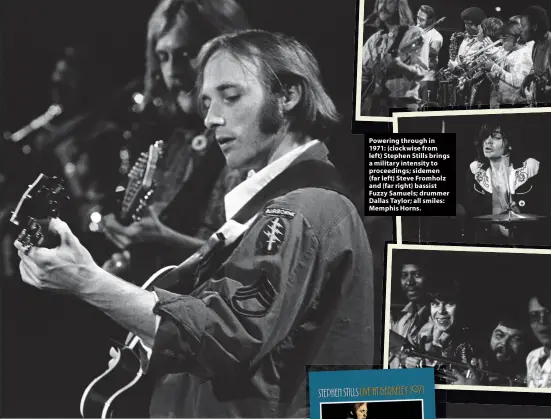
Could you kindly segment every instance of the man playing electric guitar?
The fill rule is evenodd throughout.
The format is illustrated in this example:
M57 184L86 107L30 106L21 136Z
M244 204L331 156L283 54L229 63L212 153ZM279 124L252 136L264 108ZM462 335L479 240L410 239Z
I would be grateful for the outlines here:
M389 108L407 108L413 111L417 110L420 101L419 92L420 83L429 68L429 44L422 38L424 33L421 28L414 26L414 18L407 0L377 0L372 14L367 18L367 22L372 21L379 30L369 38L363 48L362 116L389 116ZM419 42L413 42L417 37L421 37Z
M373 262L370 245L360 216L328 158L328 150L322 141L328 138L328 129L339 121L336 108L320 82L318 63L306 47L287 36L254 30L218 36L203 47L197 61L197 94L206 127L212 130L229 167L250 170L250 176L224 197L227 221L215 235L224 246L209 257L199 256L201 263L191 277L182 274L182 264L168 275L176 282L175 288L145 290L101 270L64 223L53 219L49 228L59 235L61 244L53 249L30 247L16 241L23 281L38 288L68 293L98 308L143 341L143 367L156 383L150 406L150 417L265 418L309 417L306 365L372 365L374 357Z
M532 101L534 105L551 103L551 36L549 20L546 10L538 6L530 6L521 14L521 37L524 42L535 41L532 52L533 70L524 80L521 87L521 94L525 96L525 88L531 87L532 93Z

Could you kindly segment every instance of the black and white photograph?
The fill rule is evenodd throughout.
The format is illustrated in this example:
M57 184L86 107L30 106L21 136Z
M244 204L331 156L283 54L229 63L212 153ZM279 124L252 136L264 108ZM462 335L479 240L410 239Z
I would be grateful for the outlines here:
M551 361L548 356L551 345L551 323L548 278L537 273L546 272L551 261L551 250L442 246L403 245L388 245L385 320L385 368L413 368L434 367L437 389L541 393L551 393Z
M423 400L390 400L388 401L371 401L351 403L321 403L321 419L386 419L390 418L411 419L424 419L423 408Z
M407 216L397 217L397 233L398 243L484 245L535 247L551 247L551 204L547 186L550 180L549 170L551 151L551 146L544 127L551 126L551 109L539 109L478 110L476 114L465 111L455 111L395 114L393 132L402 133L456 133L456 164L455 183L450 178L450 185L455 184L456 212L452 215L428 216Z
M392 217L364 217L364 136L351 134L355 50L354 41L355 3L278 0L183 0L51 1L11 0L2 15L2 138L0 142L0 263L2 374L0 417L68 417L308 417L306 365L380 365L385 242L394 241Z
M490 109L540 107L551 104L551 68L549 64L551 38L549 19L550 8L547 2L532 4L510 0L458 1L436 0L359 0L358 40L355 109L355 121L387 121L394 111L424 111L450 109Z

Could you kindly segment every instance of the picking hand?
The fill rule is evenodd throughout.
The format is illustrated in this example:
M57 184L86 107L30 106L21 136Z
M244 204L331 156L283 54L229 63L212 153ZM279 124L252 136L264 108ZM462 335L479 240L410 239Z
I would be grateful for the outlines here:
M85 286L91 286L99 268L90 254L71 231L66 223L58 219L52 219L49 224L49 230L60 237L60 245L53 249L34 247L26 249L19 241L15 241L14 245L18 250L21 261L19 267L22 278L24 282L39 289L75 294L79 294Z
M162 241L166 238L167 232L167 227L162 224L158 217L149 206L146 210L146 216L130 225L125 227L118 222L112 214L108 215L103 218L102 228L107 237L118 247L122 250L126 248L131 244L147 242L155 242Z

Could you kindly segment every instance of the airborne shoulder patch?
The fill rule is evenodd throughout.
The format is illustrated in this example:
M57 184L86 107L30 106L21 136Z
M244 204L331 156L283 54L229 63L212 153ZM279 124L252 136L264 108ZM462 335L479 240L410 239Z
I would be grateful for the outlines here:
M286 231L286 227L283 218L279 217L271 217L264 225L261 229L255 245L255 253L258 255L272 255L277 253L285 239Z
M273 216L280 216L285 217L291 219L295 217L296 216L296 212L288 210L283 208L273 207L269 207L264 210L264 215Z

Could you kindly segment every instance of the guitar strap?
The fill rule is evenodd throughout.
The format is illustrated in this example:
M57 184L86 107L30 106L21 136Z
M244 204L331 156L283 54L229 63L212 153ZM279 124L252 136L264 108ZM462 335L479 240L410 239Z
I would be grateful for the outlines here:
M240 225L250 224L253 218L263 210L272 200L295 190L306 188L319 188L334 191L354 202L339 173L331 164L318 160L305 160L291 166L276 177L260 191L246 204L241 209L232 219ZM158 286L182 294L189 294L201 279L206 279L219 270L227 259L239 244L242 236L248 228L244 228L229 246L221 236L216 234L198 251L163 278Z

